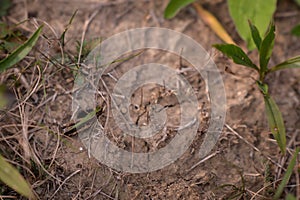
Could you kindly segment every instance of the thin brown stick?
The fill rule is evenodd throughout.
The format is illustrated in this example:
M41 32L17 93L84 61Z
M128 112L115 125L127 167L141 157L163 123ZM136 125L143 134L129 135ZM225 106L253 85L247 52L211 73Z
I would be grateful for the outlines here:
M96 9L88 19L88 20L85 21L83 28L83 30L81 38L80 47L78 55L78 60L77 65L79 66L80 64L82 52L83 46L84 41L86 33L90 24L97 14L99 13L100 9L98 9L100 8Z
M250 200L255 200L253 199L257 196L261 196L258 194L263 191L268 187L276 183L277 182L281 181L281 179L274 181L266 185L260 189L256 192L254 194Z
M59 186L55 191L50 198L51 200L61 188L69 179L81 171L80 169L78 170L77 170L67 177Z
M224 125L235 135L243 141L252 148L256 151L260 153L269 160L276 165L284 170L286 170L285 168L271 158L263 153L263 152L256 147L251 143L244 138L237 132L227 124Z
M22 137L20 141L19 141L21 145L24 152L24 157L26 162L29 163L30 163L31 154L29 145L28 136L28 112L29 110L27 106L25 109L25 104L21 104L20 106L19 104L19 111L21 120L22 128Z

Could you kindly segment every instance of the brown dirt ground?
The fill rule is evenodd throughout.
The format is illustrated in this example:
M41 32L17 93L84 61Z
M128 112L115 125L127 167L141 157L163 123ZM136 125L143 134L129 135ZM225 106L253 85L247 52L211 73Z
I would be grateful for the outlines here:
M299 143L300 135L300 70L280 71L270 76L267 81L271 85L270 89L283 114L286 124L288 140L288 154L283 158L268 129L262 99L253 79L248 76L255 77L253 71L235 65L212 49L211 45L222 42L208 26L204 23L191 6L187 7L171 20L164 20L163 11L169 1L151 1L147 0L133 1L62 0L44 1L33 0L23 1L15 0L8 16L4 18L5 22L11 24L31 18L17 27L23 35L29 36L37 26L45 23L44 36L32 54L18 64L17 68L8 70L0 75L0 83L8 86L12 101L6 109L0 111L0 146L1 154L17 166L40 199L252 199L270 199L279 180L282 176L292 152ZM107 167L88 155L88 151L84 148L75 132L66 132L64 128L70 123L72 113L71 109L73 80L73 68L78 54L77 45L84 31L86 42L96 38L106 38L127 29L151 26L169 28L186 34L196 40L212 55L223 77L227 99L227 110L226 125L216 146L211 153L211 158L191 169L193 165L199 161L194 156L202 139L200 133L205 133L209 118L209 105L201 77L190 73L184 74L197 91L198 100L203 106L203 123L197 137L187 152L178 160L165 168L151 173L133 174L118 172ZM290 30L300 21L300 9L291 0L279 1L275 17L277 35L274 52L270 64L278 63L290 57L299 55L300 43L298 38L290 34ZM114 129L112 121L109 125L114 131L109 131L109 137L121 147L130 151L135 144L134 151L147 151L164 146L173 136L172 129L168 130L167 137L162 140L162 133L152 140L146 141L138 140L133 144L130 138L122 137L120 130ZM116 74L124 73L130 66L150 62L165 63L179 69L179 58L160 51L147 51L141 55L117 65ZM224 0L206 1L201 3L217 17L229 33L238 44L245 45L236 32ZM158 87L146 87L142 90L149 96L145 96L143 105L163 94L162 103L168 104L175 99ZM61 51L58 40L76 9L79 10L67 32L64 50L65 64L61 60ZM299 179L296 172L292 177L285 191L300 196ZM24 199L1 183L1 195ZM139 102L141 90L132 99L133 103ZM102 111L99 121L106 119L108 111ZM92 14L96 14L87 28L84 27ZM139 111L132 109L131 114L134 119ZM228 65L233 73L224 72ZM272 184L267 187L266 177ZM255 59L255 51L249 55ZM99 105L105 107L103 100ZM176 118L172 123L176 125Z

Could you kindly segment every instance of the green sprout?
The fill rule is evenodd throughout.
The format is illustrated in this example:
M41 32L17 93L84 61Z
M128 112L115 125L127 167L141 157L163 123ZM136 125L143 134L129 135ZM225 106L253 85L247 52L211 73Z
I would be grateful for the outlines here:
M249 25L251 32L252 38L258 51L259 55L259 65L254 64L244 51L239 47L235 45L231 44L219 44L213 45L214 47L223 53L228 57L232 59L234 63L245 66L251 68L257 72L259 76L258 80L256 80L257 85L261 92L264 98L266 114L268 119L270 129L282 153L285 154L286 144L286 135L285 128L283 120L282 115L276 103L270 95L268 91L268 85L265 81L265 77L269 74L276 71L284 69L293 68L300 68L300 56L295 57L287 60L277 65L272 67L268 67L269 62L272 52L274 44L275 36L275 26L272 20L267 31L263 39L260 34L256 26L249 21Z

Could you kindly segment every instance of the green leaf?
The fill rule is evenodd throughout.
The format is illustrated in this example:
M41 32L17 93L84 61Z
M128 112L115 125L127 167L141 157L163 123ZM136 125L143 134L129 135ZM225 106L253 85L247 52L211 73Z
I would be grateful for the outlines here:
M0 39L4 39L7 35L11 34L12 31L10 30L9 29L7 24L0 22Z
M87 114L86 116L80 119L80 121L71 127L70 126L70 130L79 128L79 127L83 125L87 122L94 118L96 115L101 109L102 108L96 108L96 109Z
M291 194L289 194L286 196L286 200L297 200L297 198Z
M236 27L239 34L246 42L249 50L254 50L255 46L252 40L251 33L248 26L247 21L248 20L255 24L260 34L264 34L266 32L269 23L272 18L273 14L276 9L276 0L253 0L249 1L243 0L228 0L228 5L230 14L234 22ZM260 35L261 37L264 35Z
M275 200L279 199L284 189L284 188L287 184L292 174L294 168L296 164L296 160L300 149L298 148L296 148L296 150L288 166L286 171L280 184L276 191L276 192L273 199Z
M7 57L0 61L0 72L1 72L11 67L15 64L17 63L25 57L31 50L36 43L42 30L42 27L44 26L40 26L30 38L23 44L19 47Z
M269 127L282 153L285 154L286 144L286 137L285 128L282 116L280 111L276 103L275 102L268 94L264 94L265 107L266 113L268 119L269 125Z
M250 20L249 21L248 20L251 32L252 38L258 50L260 50L260 47L262 40L258 30L256 26L252 24Z
M20 194L28 198L29 199L35 199L35 196L32 191L30 187L23 177L18 171L17 169L10 164L0 155L0 179L6 184Z
M6 90L6 86L4 84L0 84L0 110L2 109L7 105L8 101L5 95Z
M272 72L284 69L293 68L300 68L300 56L296 56L298 57L291 58L275 66L270 69L269 68L269 72Z
M11 6L11 1L9 0L1 0L0 3L0 17L4 16L6 15L8 10Z
M299 24L295 26L291 31L292 34L296 36L300 37L300 24ZM300 1L300 0L299 0L299 1Z
M271 56L274 44L275 34L275 26L272 21L270 24L270 26L268 32L267 32L265 37L262 42L260 48L260 71L262 74L268 71L268 70L267 66Z
M164 16L166 19L170 19L174 17L179 11L179 10L188 5L196 1L197 0L170 0L170 1L166 8L164 12Z
M300 7L300 0L295 0L295 1Z
M65 46L65 35L68 30L70 27L73 21L73 18L74 20L76 13L77 15L78 10L79 9L75 10L75 11L72 16L70 20L69 21L68 25L66 26L63 32L60 37L60 41L63 47Z
M252 62L243 50L239 47L235 45L231 44L215 44L214 47L223 53L230 58L237 64L243 65L254 69L258 71L259 70L257 66Z
M259 88L263 94L264 95L268 95L268 85L260 82L261 81L258 81L256 82Z
M91 51L103 41L103 39L99 37L100 38L95 38L87 40L84 40L82 46L82 50L81 57L82 57L81 59L86 57ZM76 48L78 53L80 50L80 45L81 47L80 41L76 41ZM78 61L78 58L77 59Z

